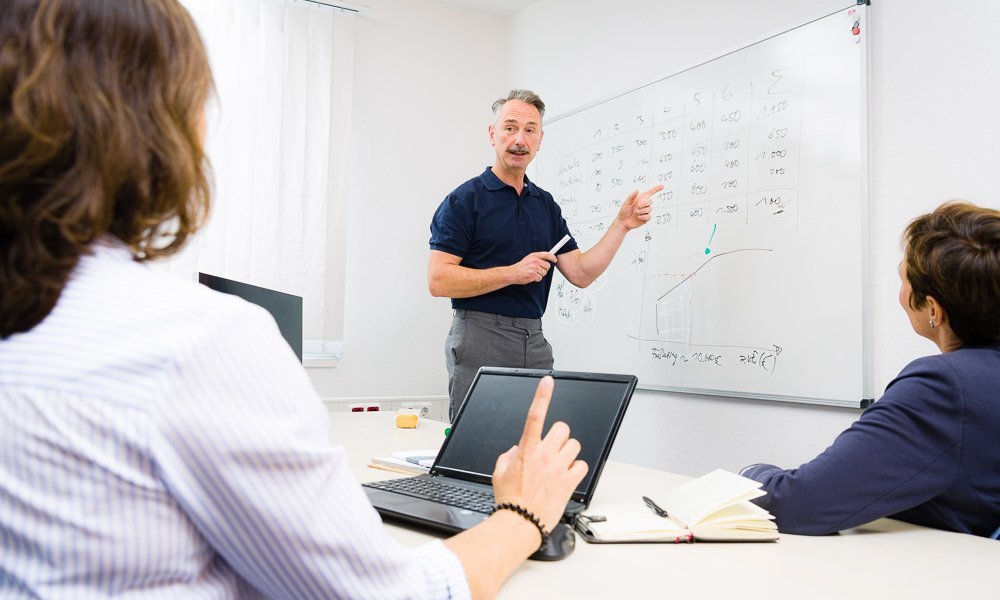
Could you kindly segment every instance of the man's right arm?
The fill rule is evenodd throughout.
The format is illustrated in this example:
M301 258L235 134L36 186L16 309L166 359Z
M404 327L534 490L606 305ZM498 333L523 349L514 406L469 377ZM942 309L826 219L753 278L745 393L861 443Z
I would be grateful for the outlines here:
M430 252L428 270L428 289L433 297L465 298L478 296L509 286L542 281L556 259L550 252L536 252L528 255L514 265L480 269L465 267L460 265L462 258L448 253L432 249Z

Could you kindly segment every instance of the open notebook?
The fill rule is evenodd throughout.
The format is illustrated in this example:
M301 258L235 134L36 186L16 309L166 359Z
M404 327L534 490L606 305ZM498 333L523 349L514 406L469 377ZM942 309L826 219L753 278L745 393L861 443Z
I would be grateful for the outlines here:
M589 471L573 494L566 515L576 514L589 505L637 381L634 376L525 369L508 369L483 367L478 373L432 466L428 475L365 484L364 489L373 505L383 517L417 524L446 532L457 532L476 525L487 517L493 505L491 477L498 456L518 443L539 378L550 374L555 380L555 388L547 415L544 433L556 421L566 422L582 447L579 458L588 463Z
M580 514L575 524L577 529L589 543L646 542L738 541L776 541L780 536L771 513L749 501L765 494L760 483L730 472L719 469L681 485L665 494L639 498L632 501L590 506L587 514Z

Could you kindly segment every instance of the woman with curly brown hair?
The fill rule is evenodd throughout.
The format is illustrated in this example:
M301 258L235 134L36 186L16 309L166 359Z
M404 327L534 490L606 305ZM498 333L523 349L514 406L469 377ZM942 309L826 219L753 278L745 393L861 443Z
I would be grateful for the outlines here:
M330 445L325 409L269 314L241 300L147 268L144 262L177 252L204 221L210 204L203 149L204 105L213 85L204 47L189 14L174 0L3 0L0 9L0 597L151 595L170 597L456 597L493 595L510 573L546 538L587 469L565 424L557 423L541 436L552 379L540 383L520 444L499 457L494 477L496 501L521 507L534 521L513 510L501 510L460 535L412 549L393 541L348 468L342 448Z
M1000 211L961 202L949 202L911 222L903 234L904 256L899 268L899 301L915 333L934 342L942 353L914 360L887 386L884 396L872 406L821 455L796 469L784 470L764 463L745 468L742 474L763 483L768 495L754 501L771 511L782 532L819 535L846 529L886 516L922 525L994 538L1000 531L1000 378Z
M91 7L87 2L17 2L8 4L0 15L0 169L0 261L0 337L30 330L51 311L70 273L91 244L108 233L127 245L141 261L175 253L202 222L208 210L209 191L204 170L204 153L199 126L213 82L199 35L182 8L158 2L177 19L159 19L151 3L101 2ZM166 29L161 36L146 35L141 25L156 20ZM108 36L105 24L119 24L117 35ZM37 31L37 36L23 35L25 29Z

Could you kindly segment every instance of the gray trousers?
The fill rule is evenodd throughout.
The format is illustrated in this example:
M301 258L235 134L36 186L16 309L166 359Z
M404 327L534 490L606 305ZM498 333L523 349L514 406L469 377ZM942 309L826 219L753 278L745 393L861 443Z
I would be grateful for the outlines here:
M479 368L483 366L518 368L553 369L552 347L543 336L541 319L514 318L491 313L459 309L455 311L453 321L445 343L446 362L449 376L449 420L453 420L466 395Z

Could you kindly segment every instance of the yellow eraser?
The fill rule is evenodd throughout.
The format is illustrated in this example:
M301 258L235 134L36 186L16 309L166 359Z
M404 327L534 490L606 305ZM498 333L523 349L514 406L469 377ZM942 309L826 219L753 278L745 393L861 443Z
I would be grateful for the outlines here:
M404 414L397 414L395 418L395 423L397 428L417 428L419 421L419 415L410 413L406 413Z

